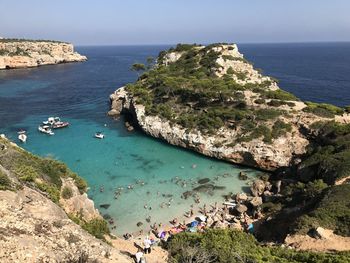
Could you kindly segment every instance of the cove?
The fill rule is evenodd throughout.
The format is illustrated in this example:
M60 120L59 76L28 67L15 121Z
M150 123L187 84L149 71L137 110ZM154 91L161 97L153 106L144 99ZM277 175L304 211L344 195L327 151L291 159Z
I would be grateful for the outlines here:
M94 200L96 208L107 218L113 218L116 226L112 231L119 235L148 228L151 223L166 223L175 217L179 217L193 205L195 209L198 207L193 198L181 198L187 192L197 187L197 193L201 200L200 205L221 202L226 193L242 191L246 183L238 179L238 172L244 169L250 178L254 178L257 172L251 169L245 169L227 163L204 157L186 150L171 146L138 132L127 133L122 120L116 121L106 116L109 107L108 96L115 88L135 80L136 75L129 70L131 64L137 61L143 61L150 55L156 56L158 52L166 47L154 46L156 47L95 47L83 48L78 51L90 58L86 63L66 64L38 68L4 71L0 71L0 131L17 143L17 131L22 128L27 130L28 140L22 147L35 154L60 160L64 162L75 172L87 180L90 188L87 194ZM71 123L70 127L55 131L55 136L48 136L37 132L37 126L49 116L58 116ZM107 136L102 141L92 137L99 130ZM208 183L209 187L199 183L201 179ZM138 227L137 222L142 222L142 226ZM217 186L213 191L211 185ZM145 221L150 217L150 222Z

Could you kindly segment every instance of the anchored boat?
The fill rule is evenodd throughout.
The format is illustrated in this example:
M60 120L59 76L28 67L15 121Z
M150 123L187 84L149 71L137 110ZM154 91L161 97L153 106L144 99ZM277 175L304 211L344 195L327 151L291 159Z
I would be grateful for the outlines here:
M22 130L18 131L18 139L23 143L25 143L27 139L26 131L25 130Z
M101 132L96 132L94 136L96 138L100 139L104 139L105 135Z
M51 129L49 125L40 125L38 128L39 131L46 134L50 135L54 135L54 133Z
M43 121L43 124L46 125L50 125L52 129L55 129L67 127L69 126L69 122L65 122L61 121L62 120L58 117L49 117L47 121Z

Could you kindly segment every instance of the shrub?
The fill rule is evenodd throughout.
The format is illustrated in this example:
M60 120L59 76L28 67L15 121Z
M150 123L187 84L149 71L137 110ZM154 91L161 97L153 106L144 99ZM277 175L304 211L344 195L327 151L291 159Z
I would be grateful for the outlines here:
M272 90L264 91L262 95L266 98L273 99L275 99L285 101L287 100L294 101L298 100L296 96L286 91L279 89L275 90Z
M87 182L82 178L75 173L70 173L69 176L70 177L74 179L75 184L79 190L80 193L82 194L86 192L87 190Z
M251 262L306 262L310 263L323 262L334 262L343 263L347 262L350 252L332 254L307 252L298 251L286 248L262 246L257 242L253 236L236 230L209 230L203 233L181 233L174 236L166 246L169 252L170 262L199 262L203 263L210 262L228 262L232 263Z
M266 104L273 107L278 107L283 105L287 105L291 107L295 106L295 103L287 101L279 100L272 100Z
M61 194L64 199L70 199L73 195L72 189L70 187L66 186L64 188L63 186L62 193L63 194Z
M277 110L273 109L260 109L256 111L255 110L256 118L257 120L261 121L265 121L274 119L280 116L281 112Z
M36 183L36 186L42 191L47 193L49 198L55 203L59 204L60 195L60 191L56 185L51 185L47 183L43 183L39 182L41 183Z
M259 98L257 99L256 100L255 98L254 103L259 104L264 104L265 103L265 99Z
M11 180L6 176L8 175L4 174L0 169L0 190L10 190L12 189L12 185Z
M19 178L21 180L27 182L32 182L38 177L38 173L36 169L31 166L25 165L20 165L20 166L16 168L15 172Z
M286 123L281 120L277 120L274 124L272 128L272 136L273 138L277 138L287 133L292 131L292 127L290 123Z
M110 233L107 222L103 219L100 219L96 218L86 222L85 221L82 225L82 228L97 238L102 239L104 239L104 235L108 234Z
M334 105L323 103L306 102L307 107L303 109L303 111L312 113L321 117L329 118L333 118L335 114L336 115L343 114L344 112L344 110Z
M344 236L350 236L350 185L346 184L342 185L333 186L324 190L319 201L314 209L302 216L297 220L295 230L296 232L305 234L311 229L319 226L330 229L334 230L336 234ZM324 186L321 182L317 182L314 186L310 186L308 190L312 189L316 189L316 192L319 192Z

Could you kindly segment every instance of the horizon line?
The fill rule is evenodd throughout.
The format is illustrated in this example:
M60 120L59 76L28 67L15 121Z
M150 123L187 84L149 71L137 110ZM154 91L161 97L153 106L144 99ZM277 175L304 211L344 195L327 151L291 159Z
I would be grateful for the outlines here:
M214 43L225 43L242 45L255 44L262 44L260 45L267 44L325 44L346 43L350 43L350 40L342 41L335 41L329 40L331 41L291 41L271 42L220 42L200 43L193 42L191 43L187 42L169 43L165 44L165 43L150 44L144 43L146 44L75 44L72 42L68 42L75 45L76 46L174 46L178 44L189 44L208 45Z

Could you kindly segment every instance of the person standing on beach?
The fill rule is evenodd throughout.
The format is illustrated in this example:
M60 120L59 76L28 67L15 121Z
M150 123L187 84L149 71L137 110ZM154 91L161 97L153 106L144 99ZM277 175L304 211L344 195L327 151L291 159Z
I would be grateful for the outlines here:
M138 251L135 255L136 261L136 263L141 263L143 258L145 258L143 256L144 254L141 249L138 249Z
M144 253L146 254L150 254L151 252L151 243L152 245L151 241L147 235L144 241Z

